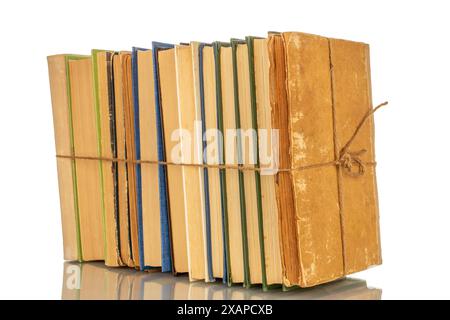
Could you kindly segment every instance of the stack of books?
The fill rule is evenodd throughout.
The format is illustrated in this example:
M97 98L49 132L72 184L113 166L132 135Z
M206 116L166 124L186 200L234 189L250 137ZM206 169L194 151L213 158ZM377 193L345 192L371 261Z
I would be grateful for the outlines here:
M107 266L126 266L137 269L189 274L190 280L213 281L220 278L226 284L261 285L264 289L281 285L286 288L295 286L308 287L331 281L381 263L377 192L375 172L373 110L371 96L369 49L367 44L296 32L268 33L268 38L249 37L210 44L193 42L176 45L154 42L151 49L134 48L130 51L94 50L87 56L68 54L49 56L48 61L54 123L65 260L85 261L103 260Z

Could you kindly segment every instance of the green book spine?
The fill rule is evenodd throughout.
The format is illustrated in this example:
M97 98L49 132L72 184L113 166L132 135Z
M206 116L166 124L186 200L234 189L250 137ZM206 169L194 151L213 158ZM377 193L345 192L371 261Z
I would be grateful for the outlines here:
M260 246L261 265L262 279L262 286L264 290L268 290L267 283L265 260L264 233L263 228L262 198L261 195L261 180L259 171L255 171L255 179L257 198L258 227L258 231ZM254 66L254 48L253 43L254 37L248 36L246 39L248 50L249 63L250 85L251 110L252 124L252 129L258 130L257 121L256 91L255 75ZM255 167L259 169L259 145L258 134L256 134L256 162Z
M219 169L220 179L221 199L222 203L223 217L224 241L225 261L227 275L226 276L226 281L228 285L232 285L232 279L230 257L229 236L228 213L227 199L226 180L226 169ZM221 71L220 50L222 46L229 46L229 44L214 41L213 46L215 61L216 92L217 121L217 127L221 134L224 135L223 112L221 77ZM220 163L223 164L225 157L225 150L222 139L222 143L219 147L221 153L220 156Z
M84 59L88 57L84 55L66 55L65 59L66 69L67 98L68 100L68 117L70 136L70 142L71 154L74 155L75 154L74 145L73 116L72 115L72 105L71 90L69 68L69 60L75 60ZM80 229L80 222L78 200L77 178L75 160L72 158L71 165L73 181L74 199L74 203L76 223L77 253L78 261L83 262L83 255L81 242Z
M246 205L245 200L244 179L243 172L239 170L239 185L240 203L241 217L242 233L243 251L244 273L244 287L251 287L250 278L249 262L248 251L247 224L246 219ZM237 59L236 52L238 44L245 43L245 41L236 39L231 39L232 54L233 62L233 77L235 96L234 94L235 106L236 128L238 130L241 126L239 106L239 100L238 85L239 87L237 72ZM237 139L238 163L242 163L242 142L240 134L238 134Z
M99 88L98 65L98 53L105 50L101 50L94 49L91 51L92 59L93 80L94 88L94 101L96 118L97 136L97 151L100 158L102 157L102 142L101 129L100 106ZM100 185L101 195L102 217L102 234L104 246L104 255L106 259L107 252L107 245L105 214L105 207L104 186L103 167L102 160L99 160L99 165Z

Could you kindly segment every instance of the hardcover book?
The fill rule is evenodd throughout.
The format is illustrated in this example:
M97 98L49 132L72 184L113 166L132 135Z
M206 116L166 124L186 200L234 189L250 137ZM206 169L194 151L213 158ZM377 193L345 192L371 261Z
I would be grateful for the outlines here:
M218 141L218 158L220 164L224 164L225 148L223 139L225 131L224 129L222 97L221 74L221 66L220 51L223 46L229 46L229 44L218 42L214 42L213 44L215 75L216 95L217 129L217 133L221 135L221 137ZM231 284L230 276L229 241L228 207L226 180L226 169L220 167L219 171L221 200L221 212L223 240L224 264L224 273L223 282Z
M129 190L128 169L129 163L122 161L117 163L118 186L119 218L118 217L119 225L120 248L121 260L130 267L134 267L133 254L132 237L130 210L129 202L133 200L129 196ZM126 133L124 101L123 78L123 62L125 53L118 53L113 56L114 101L116 130L116 150L118 159L127 159L126 140Z
M363 164L373 162L373 121L370 117L365 123L360 123L372 108L370 81L369 50L366 44L299 33L270 34L269 43L272 125L280 130L280 168L307 168L279 172L276 188L279 211L283 269L283 285L288 286L297 285L307 287L330 281L381 263L375 166ZM310 166L317 164L331 163L331 165Z
M223 163L228 166L238 166L238 156L237 135L235 134L236 126L235 103L234 78L232 56L232 49L230 44L216 44L217 51L216 63L218 66L220 78L217 82L220 83L220 96L218 93L217 98L221 106L223 141L224 150L223 159ZM226 169L225 174L226 182L227 222L228 239L226 244L228 261L229 277L229 283L244 283L244 264L243 243L241 219L241 196L239 190L239 172L235 169Z
M100 161L80 158L83 157L99 157L98 140L98 124L95 110L92 62L92 57L77 58L73 59L69 56L68 60L70 101L72 116L74 151L74 156L80 157L75 160L77 192L79 215L82 260L86 261L99 260L104 260L105 254L105 248L103 222L102 199L100 167Z
M141 180L141 213L140 234L142 234L141 253L144 268L151 267L161 267L162 256L161 249L161 225L160 198L158 176L158 164L154 163L144 163L140 164ZM153 77L154 69L152 57L152 50L135 49L136 52L137 78L135 82L137 85L137 93L138 99L135 99L135 107L138 106L138 112L134 112L139 124L139 138L140 154L138 159L142 159L156 162L158 161L157 138L154 84L154 79Z
M202 164L202 137L200 121L201 121L201 112L199 106L196 102L194 83L193 57L194 51L191 44L175 46L176 72L176 80L178 92L178 98L179 132L178 137L181 150L180 159L182 163L189 164ZM202 168L197 167L181 166L186 225L187 249L188 258L189 276L191 280L201 280L208 279L206 265L204 225L203 227L204 207L203 178L203 172Z
M249 168L256 168L257 158L257 136L254 127L251 96L250 81L249 53L247 43L244 41L232 40L233 56L233 67L235 74L234 78L235 96L236 127L240 130L238 134L239 163ZM257 184L257 172L253 170L245 170L240 172L242 181L241 188L243 191L241 201L243 208L242 213L244 213L242 220L244 239L244 253L247 257L247 262L248 276L244 285L259 284L263 283L262 282L261 249L258 212L260 208L260 191Z
M193 79L196 109L200 111L202 144L201 143L202 155L202 164L207 164L206 156L204 152L207 146L207 142L205 138L206 132L206 113L205 108L204 85L203 62L203 48L208 45L203 43L193 42L191 44L192 48L193 68ZM207 274L206 282L211 282L215 280L213 273L212 254L211 225L210 197L208 168L204 167L203 170L203 194L204 198L203 205L204 205L203 218L205 253L205 266Z
M169 214L168 192L167 185L167 167L160 163L158 166L159 194L160 198L161 242L162 272L166 272L173 271L173 266L172 262L173 258L173 254L171 242L171 230ZM154 72L154 84L156 120L158 157L158 161L165 161L166 155L163 127L160 86L159 69L159 52L165 50L175 47L173 45L156 42L152 42L152 49Z
M204 157L206 164L215 166L220 164L220 138L217 133L217 119L216 82L214 52L213 46L206 45L201 48L201 57L200 62L202 66L201 71L201 78L202 98L204 113L206 147ZM208 176L209 204L211 239L212 273L214 278L221 278L225 283L227 278L226 261L224 241L223 211L222 194L220 179L220 168L208 167Z
M169 48L167 49L158 51L158 63L160 94L160 108L164 138L164 147L166 151L165 158L162 160L169 163L166 168L167 172L168 203L171 235L171 245L173 252L173 273L181 273L188 272L186 237L185 206L183 194L184 190L183 185L182 166L178 165L172 165L172 163L181 163L179 144L177 144L176 134L179 127L178 100L178 96L176 79L175 54L175 48Z
M69 58L81 58L81 56L69 55L56 55L47 57L48 63L54 130L56 154L66 156L74 156L73 128L72 121L72 113L70 101L70 94L68 64ZM82 255L77 194L76 173L75 160L69 158L57 157L57 167L61 215L63 239L64 260L77 260L82 261Z
M276 182L276 177L278 162L278 148L279 142L277 133L272 131L269 78L269 66L268 43L267 39L254 38L250 42L253 46L253 55L250 54L250 58L253 59L253 68L254 72L251 76L254 83L254 98L256 102L256 110L258 134L258 165L262 169L260 177L262 210L262 220L261 230L263 235L261 243L264 248L264 258L263 281L269 286L282 283L282 269L280 247L280 238L278 222L278 206L275 194Z
M115 52L102 50L92 50L92 57L94 81L94 95L95 109L98 125L99 153L100 157L111 158L117 157L117 152L115 130L114 85L112 66L112 57ZM107 161L100 160L100 166L102 201L102 207L104 223L105 251L105 264L108 266L119 266L123 265L120 254L120 244L118 214L118 185L117 162Z
M125 132L125 140L126 158L132 161L136 160L136 131L135 124L133 91L132 82L132 54L128 52L122 52L120 54L122 58L122 95L124 112ZM128 193L129 224L131 233L132 258L135 267L140 268L139 235L138 201L137 190L137 181L136 164L131 163L127 163Z
M134 159L141 160L140 126L140 118L138 76L138 54L139 48L133 47L131 57L131 68L132 100L133 104L130 112L132 116L130 120L132 128L134 143ZM141 270L146 269L144 253L144 239L142 211L142 187L141 164L137 162L134 166L135 172L135 182L136 204L136 227L137 227L139 259L139 266Z

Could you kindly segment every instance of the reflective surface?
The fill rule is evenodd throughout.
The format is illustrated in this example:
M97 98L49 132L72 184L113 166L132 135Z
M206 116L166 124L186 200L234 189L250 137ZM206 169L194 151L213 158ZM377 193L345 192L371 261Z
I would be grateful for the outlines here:
M229 287L219 282L212 283L196 282L190 282L187 275L174 276L170 273L152 272L141 272L126 268L107 268L101 262L89 263L81 263L65 262L64 267L64 273L62 287L62 299L114 299L118 300L141 299L195 299L199 300L210 299L296 299L300 300L307 299L354 299L377 300L381 299L381 289L369 288L364 280L348 278L312 288L283 291L279 288L264 292L259 285L248 289L244 288L240 285Z

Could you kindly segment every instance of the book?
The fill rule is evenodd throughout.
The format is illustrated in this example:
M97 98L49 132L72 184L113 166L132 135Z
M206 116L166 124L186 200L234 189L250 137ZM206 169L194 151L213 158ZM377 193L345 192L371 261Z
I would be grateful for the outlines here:
M180 154L181 150L177 134L179 126L178 101L177 84L176 86L175 48L169 48L167 49L158 51L158 62L160 93L160 105L164 136L164 147L166 151L165 157L163 161L170 163L181 163L181 158ZM169 213L171 237L171 245L173 252L173 273L180 273L188 272L188 268L186 238L185 205L183 195L184 191L182 171L182 167L178 165L173 165L169 164L167 167L167 182L169 206Z
M132 239L132 233L130 221L131 219L130 215L129 202L133 200L129 196L128 163L123 161L117 162L119 215L118 219L119 223L120 251L122 262L130 267L134 267ZM123 76L123 62L125 53L121 53L113 54L113 60L114 100L116 130L115 128L116 139L117 159L127 159L126 138L125 112L124 103Z
M234 80L232 49L230 45L222 44L218 49L219 64L220 70L220 97L217 98L221 100L224 138L223 139L224 151L223 160L225 165L234 166L238 166L238 150L236 128L235 101ZM228 231L228 239L229 283L244 283L244 267L243 240L242 233L240 196L239 187L239 172L234 169L225 169L226 181L226 193L227 209Z
M201 121L201 128L197 129L200 131L201 138L201 145L198 146L199 150L199 154L198 155L202 164L206 164L204 153L207 145L204 136L206 131L205 118L204 94L203 71L203 48L206 44L194 41L190 43L192 51L193 81L195 108L197 114L197 118ZM212 270L211 236L209 199L208 172L208 168L202 168L201 172L202 178L201 189L202 205L201 212L202 216L203 238L205 259L204 257L205 269L205 282L210 282L214 281Z
M256 199L257 209L258 231L260 249L261 269L261 281L263 289L267 290L269 287L267 283L265 247L265 237L263 219L263 200L261 183L261 174L259 170L261 168L259 156L261 151L259 146L260 142L259 136L257 108L256 87L254 52L254 42L257 38L251 36L247 36L246 41L248 52L249 78L251 111L250 115L251 117L251 127L254 131L253 136L253 149L255 162L253 167L256 169L254 173L255 179ZM276 215L276 213L272 213L271 215Z
M144 268L151 267L161 267L162 256L161 249L161 223L158 175L158 165L155 163L144 163L140 165L141 177L141 216L140 232L142 235L141 254ZM134 102L139 111L134 113L139 122L139 134L140 158L145 160L158 161L156 118L154 86L154 80L153 75L154 69L152 55L152 50L136 49L137 79L137 90L138 100Z
M132 54L129 52L121 52L120 54L122 58L122 94L124 113L125 135L125 140L126 158L133 161L136 160L136 135L133 92L132 81ZM129 222L131 239L132 253L132 258L134 266L137 268L141 267L139 244L139 229L138 206L137 175L136 168L138 164L127 163L128 195Z
M178 96L179 135L178 137L181 149L180 159L182 163L189 164L202 164L202 149L201 112L199 106L195 100L193 57L194 51L191 44L175 46L176 72L176 81ZM186 227L187 249L189 276L191 280L201 280L208 279L206 265L204 225L203 226L204 208L203 183L203 168L195 167L181 166L182 175L183 195L185 213Z
M161 256L162 272L166 272L173 271L173 253L171 241L171 230L169 214L168 194L167 185L167 167L159 163L158 168L159 194L160 200L160 212L161 234ZM152 42L152 54L154 70L154 84L156 120L157 138L158 161L165 161L166 153L164 142L164 138L162 114L160 86L159 72L159 52L168 49L173 48L174 45L156 42Z
M279 143L278 136L275 131L272 131L270 98L268 40L266 39L254 38L249 40L253 45L253 56L250 61L253 59L254 71L251 75L254 86L254 100L256 103L256 110L258 134L258 164L261 169L260 182L262 209L262 230L263 236L261 242L264 248L264 266L263 281L269 286L282 283L282 270L280 246L280 238L278 220L279 210L275 194L276 182L276 175L278 164L278 147Z
M218 141L218 153L219 163L223 165L225 156L224 134L225 132L224 127L222 97L221 74L221 61L220 52L222 47L229 46L229 44L220 42L214 42L213 45L215 74L216 96L217 128L220 138ZM224 263L224 273L223 282L231 285L230 270L229 245L229 234L228 211L226 172L226 168L220 168L219 171L221 202L222 235L223 241Z
M68 55L53 55L47 58L48 64L50 86L54 128L55 146L57 155L70 156L74 156L72 113L70 101L70 94L68 65L69 57L73 58L82 58L82 56ZM61 216L63 240L63 251L65 260L82 260L82 255L79 218L77 192L75 159L57 157L57 168Z
M132 108L130 111L130 120L132 129L134 146L134 159L141 160L140 126L139 105L138 69L138 59L137 55L140 48L133 47L131 55L131 72ZM142 270L149 268L145 266L144 247L144 239L142 211L142 188L141 165L140 163L135 163L134 167L135 179L136 209L136 218L137 238L139 257L139 268Z
M235 74L234 80L236 100L235 98L236 126L239 130L238 135L239 163L250 168L256 168L257 160L257 135L254 127L255 123L252 107L250 80L249 51L247 41L232 41L233 55L233 66ZM258 172L251 170L243 170L241 174L243 183L241 188L243 189L242 203L245 210L240 211L244 214L242 221L244 226L243 231L245 234L244 246L246 249L243 253L247 255L247 262L248 276L245 285L258 284L262 284L261 248L259 219L261 206L260 203L260 196Z
M93 75L94 87L94 96L95 108L98 125L99 153L100 157L111 158L117 158L115 130L114 89L112 66L112 57L115 52L103 50L92 50ZM109 266L119 266L123 265L120 255L120 244L118 217L118 187L117 162L107 161L100 161L101 189L105 239L105 264Z
M99 157L98 140L98 123L95 110L92 62L92 56L80 58L73 58L69 56L68 61L70 100L73 130L74 156L83 157ZM100 161L80 158L75 159L78 207L79 211L79 217L82 260L87 261L100 260L104 260L105 254L104 229L103 222L102 197L100 168Z
M365 114L371 110L369 52L366 44L299 33L270 34L269 41L270 74L272 117L272 125L280 130L280 168L294 168L341 159L343 148ZM276 190L279 212L283 267L283 285L288 286L296 285L307 287L330 281L381 263L380 251L375 167L365 166L365 172L356 178L342 166L331 164L304 170L279 171ZM373 121L370 119L363 125L350 150L367 150L360 161L370 161L373 157Z
M204 119L205 127L204 138L206 142L204 157L206 164L211 165L220 165L220 137L217 130L216 79L215 71L214 48L210 45L206 45L201 47L201 54L200 58L201 68L201 76L200 78L202 91L201 91L204 114ZM211 240L212 274L214 278L221 278L225 282L227 281L226 274L226 261L225 254L222 203L222 198L220 180L220 168L207 168L208 174L209 206Z

